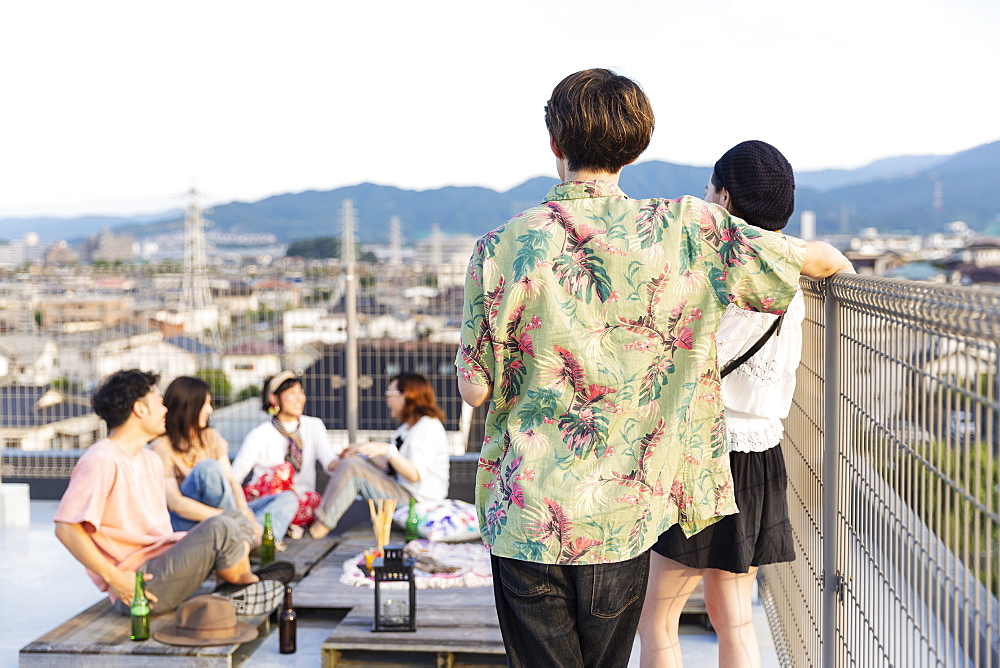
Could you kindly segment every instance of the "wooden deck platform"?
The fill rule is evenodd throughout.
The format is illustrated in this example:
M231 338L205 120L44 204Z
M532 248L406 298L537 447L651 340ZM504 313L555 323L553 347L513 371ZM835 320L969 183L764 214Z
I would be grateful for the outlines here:
M448 607L423 604L418 594L417 619L417 631L413 633L372 633L373 614L371 606L364 608L356 608L343 619L322 645L323 668L382 665L481 666L507 665L507 660L492 601L492 588L479 588L488 592L491 605L483 605L479 597L469 597L473 589L453 589L455 598Z
M344 562L373 545L371 529L366 521L354 528L318 541L307 538L288 542L289 549L277 558L295 563L294 599L300 618L329 612L346 613L321 646L323 667L418 665L443 666L484 666L505 665L506 657L496 615L492 587L417 590L416 633L372 633L374 594L370 588L340 584ZM155 641L135 642L128 639L128 618L115 614L104 600L20 649L20 667L50 666L95 666L106 668L129 666L170 666L237 667L250 656L271 629L270 615L241 619L258 627L261 638L243 645L187 648L162 644ZM684 613L703 616L704 602L699 590L689 601ZM152 617L151 625L153 631L173 621L173 613ZM402 534L394 531L393 541L402 541ZM207 582L204 594L212 589Z
M339 580L346 560L358 555L372 544L371 529L366 527L350 530L340 537L338 544L295 587L296 608L305 614L309 609L349 611L322 645L323 667L424 665L443 666L472 666L505 665L506 657L496 615L492 587L437 589L421 589L417 591L417 631L413 633L372 633L374 597L372 589L341 584ZM688 623L695 622L707 629L707 614L700 583L685 606L681 633L697 632ZM392 540L401 542L402 534L394 530Z
M248 658L271 629L270 614L249 617L241 615L240 620L258 627L259 638L248 643L205 647L186 647L163 644L153 639L139 642L130 640L130 619L117 614L105 598L22 648L19 653L19 667L49 666L93 666L101 668L156 666L215 668L238 666ZM331 536L321 540L306 539L288 542L289 548L278 557L295 564L297 578L304 577L340 541L339 537ZM151 616L151 633L174 622L175 616L173 612ZM215 583L207 582L198 593L210 593Z
M241 621L257 626L259 638L248 643L205 647L184 647L163 644L152 639L139 642L130 640L130 619L116 613L106 598L19 650L19 664L21 668L40 666L73 666L111 668L143 666L156 666L215 668L237 666L250 655L259 643L270 631L270 614L253 617L239 617ZM174 613L151 616L150 626L153 633L161 628L174 622Z
M341 584L339 580L346 560L358 555L373 543L370 528L347 531L338 544L294 589L297 610L320 609L351 610L322 645L323 667L333 667L359 665L419 665L454 666L506 665L506 656L496 616L492 587L417 590L416 633L372 633L374 594L369 588ZM393 541L403 537L393 534Z

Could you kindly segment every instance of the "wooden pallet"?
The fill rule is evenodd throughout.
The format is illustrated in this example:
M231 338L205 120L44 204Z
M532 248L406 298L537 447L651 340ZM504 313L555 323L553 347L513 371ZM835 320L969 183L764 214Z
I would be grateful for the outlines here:
M408 633L372 633L373 611L371 607L355 608L340 622L321 647L324 668L344 668L350 666L388 666L409 665L458 666L494 666L508 664L493 605L477 605L476 597L469 597L470 589L465 589L457 596L460 600L447 607L417 603L417 631ZM489 595L492 602L492 589L485 588Z
M340 580L344 562L358 555L372 544L371 530L359 528L346 532L336 547L326 555L296 587L296 607L301 611L309 609L348 610L348 614L331 633L321 647L324 668L361 665L378 666L420 665L457 666L504 665L506 659L496 614L492 587L439 589L421 589L417 591L417 633L372 633L374 596L372 589L342 584ZM700 583L684 608L685 619L707 625L707 615ZM686 623L681 629L682 633L698 632ZM392 540L401 541L402 535L395 531Z
M307 535L299 540L286 539L285 543L287 547L285 551L276 553L276 560L291 562L295 567L295 578L293 582L300 581L342 541L342 537L338 535L331 535L319 540L314 540Z
M37 666L91 666L103 668L146 666L194 666L202 668L216 668L236 666L252 653L261 639L270 632L270 614L238 618L258 628L258 639L244 644L235 644L206 647L184 647L163 644L153 639L139 642L130 640L130 619L114 611L109 601L105 599L80 613L50 632L23 647L19 654L19 666L23 668ZM172 613L151 616L151 633L173 623L176 617Z
M360 528L346 532L336 547L323 558L295 588L296 607L300 610L325 609L349 611L322 645L323 666L389 666L412 665L454 666L506 665L506 656L496 616L492 587L421 589L417 591L417 631L412 633L372 633L374 594L370 588L341 584L340 579L345 561L362 553L372 542L371 529ZM402 534L393 533L392 540L401 542Z
M270 614L250 617L240 616L240 620L257 627L259 632L258 639L247 643L205 647L185 647L163 644L153 639L139 642L129 640L130 619L116 613L107 598L71 618L56 628L21 648L19 655L19 667L48 666L92 666L103 668L146 666L198 667L209 668L238 666L245 660L271 631ZM332 536L318 541L307 538L297 541L288 541L288 550L279 554L279 558L295 564L297 579L307 574L339 543L340 538ZM151 632L173 623L175 618L173 613L151 616ZM210 581L205 583L198 593L210 593L215 583Z

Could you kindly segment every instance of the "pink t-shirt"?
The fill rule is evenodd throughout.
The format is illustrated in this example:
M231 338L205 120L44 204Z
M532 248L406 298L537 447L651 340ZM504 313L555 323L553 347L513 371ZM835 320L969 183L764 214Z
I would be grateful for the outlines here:
M82 523L98 548L109 560L122 569L134 570L150 559L163 553L184 536L186 532L173 532L167 507L163 465L159 456L145 447L131 457L109 439L103 439L89 448L76 464L55 516L55 521L76 524ZM108 591L108 583L88 569L88 574L101 591ZM116 600L109 590L109 597Z

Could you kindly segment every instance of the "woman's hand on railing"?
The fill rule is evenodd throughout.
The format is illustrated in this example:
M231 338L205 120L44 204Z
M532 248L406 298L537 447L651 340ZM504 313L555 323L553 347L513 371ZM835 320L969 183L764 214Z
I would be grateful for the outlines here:
M820 241L807 241L806 246L806 256L801 271L801 275L813 278L824 278L840 272L855 273L852 263L838 250L828 243Z

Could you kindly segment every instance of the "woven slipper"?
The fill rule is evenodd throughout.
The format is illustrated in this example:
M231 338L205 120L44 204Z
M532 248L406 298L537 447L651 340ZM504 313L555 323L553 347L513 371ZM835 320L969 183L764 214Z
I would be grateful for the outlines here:
M262 580L274 580L286 584L290 583L294 578L295 574L295 566L291 562L281 561L275 561L252 571Z
M284 595L285 585L280 582L272 580L263 580L239 587L237 591L222 594L231 600L237 615L256 616L268 614L277 608Z

